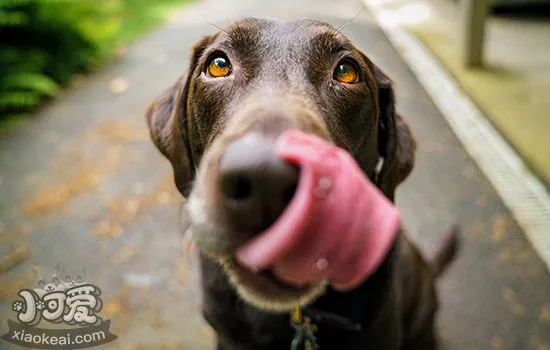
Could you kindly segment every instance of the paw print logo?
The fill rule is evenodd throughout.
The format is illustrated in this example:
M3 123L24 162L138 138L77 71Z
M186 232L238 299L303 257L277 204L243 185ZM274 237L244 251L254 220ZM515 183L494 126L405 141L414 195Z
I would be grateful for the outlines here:
M48 300L47 306L48 310L57 310L60 306L60 304L58 300L53 299L49 301Z
M17 312L21 312L23 310L24 306L22 302L18 300L18 301L13 302L12 307L13 311Z
M43 310L45 307L45 305L43 301L42 300L38 300L37 302L36 300L36 308L39 310Z

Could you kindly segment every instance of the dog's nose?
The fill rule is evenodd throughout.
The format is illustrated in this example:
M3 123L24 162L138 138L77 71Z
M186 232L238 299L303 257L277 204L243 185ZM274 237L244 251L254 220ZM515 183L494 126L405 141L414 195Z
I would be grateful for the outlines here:
M262 231L274 223L293 197L299 178L299 172L298 168L280 159L275 152L275 138L254 132L246 135L231 143L226 149L221 158L219 172L219 187L223 198L222 203L224 211L232 228L239 233L254 234Z

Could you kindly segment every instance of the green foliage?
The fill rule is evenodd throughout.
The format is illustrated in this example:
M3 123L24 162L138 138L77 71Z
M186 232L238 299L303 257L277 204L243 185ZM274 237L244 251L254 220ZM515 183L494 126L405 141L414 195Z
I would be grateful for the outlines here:
M119 25L118 15L119 5L118 0L0 0L0 117L25 112L36 106L46 97L54 96L59 91L59 86L67 82L75 73L92 67L110 54L113 37Z
M120 29L117 33L116 38L117 43L124 43L133 41L140 35L156 25L162 22L170 11L180 6L190 0L121 0L123 9L122 14L122 20Z
M0 0L0 122L17 115L16 121L46 98L55 96L62 85L66 84L74 74L92 69L112 55L116 47L134 40L141 34L162 21L168 12L189 0Z

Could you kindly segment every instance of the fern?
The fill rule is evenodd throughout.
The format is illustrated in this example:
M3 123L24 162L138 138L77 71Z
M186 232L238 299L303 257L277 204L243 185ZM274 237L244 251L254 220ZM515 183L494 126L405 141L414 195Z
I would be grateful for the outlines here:
M27 24L28 24L28 17L25 13L19 12L5 12L0 11L0 26L21 26Z
M0 0L0 121L11 115L24 115L40 104L45 99L55 96L59 90L75 73L91 70L111 55L116 45L135 37L135 33L142 33L153 24L159 22L166 8L188 0Z
M59 90L59 85L53 80L47 76L39 73L32 73L23 72L9 75L0 82L0 84L4 89L13 90L28 90L35 91L44 95L51 96L55 96Z
M10 91L3 93L0 97L0 110L5 109L16 107L34 107L39 103L40 99L40 94L35 91Z
M60 86L68 81L74 74L88 69L109 55L112 47L112 37L119 25L118 8L119 0L38 0L0 0L0 120L4 116L25 113L38 105L45 98L53 97L58 93Z

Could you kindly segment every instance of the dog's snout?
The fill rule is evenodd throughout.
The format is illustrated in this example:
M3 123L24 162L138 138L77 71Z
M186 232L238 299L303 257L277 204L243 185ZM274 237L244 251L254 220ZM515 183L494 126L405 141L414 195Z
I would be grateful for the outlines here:
M222 208L234 230L243 233L257 233L269 227L277 218L289 203L295 192L299 177L299 169L280 159L275 152L275 139L260 133L250 133L229 144L222 156L219 168L219 188Z

